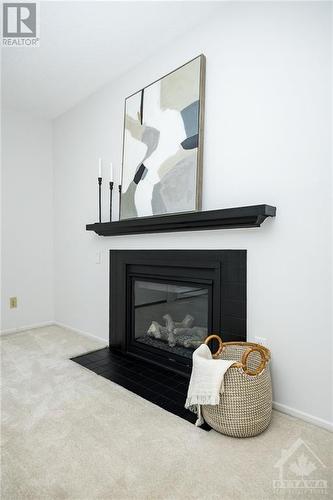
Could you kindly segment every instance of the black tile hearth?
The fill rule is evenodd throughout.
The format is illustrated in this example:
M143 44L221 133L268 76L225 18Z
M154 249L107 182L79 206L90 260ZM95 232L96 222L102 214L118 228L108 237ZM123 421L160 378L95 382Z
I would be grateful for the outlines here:
M73 361L101 376L108 379L168 411L192 423L196 422L196 415L184 408L187 391L188 381L186 377L145 361L129 356L123 354L118 350L106 348L72 358ZM207 430L211 430L209 426L206 424L200 428Z

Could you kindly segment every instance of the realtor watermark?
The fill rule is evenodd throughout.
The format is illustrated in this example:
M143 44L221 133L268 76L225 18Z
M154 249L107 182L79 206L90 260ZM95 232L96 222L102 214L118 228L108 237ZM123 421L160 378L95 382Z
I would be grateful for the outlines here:
M315 495L328 495L328 481L323 477L326 466L310 447L301 439L297 439L289 448L281 451L281 456L274 466L279 470L278 479L273 479L273 488L275 493L290 494L291 497L308 495L311 499Z
M7 47L38 47L40 42L39 35L39 29L40 25L39 18L39 2L22 2L18 3L10 2L2 4L2 46Z

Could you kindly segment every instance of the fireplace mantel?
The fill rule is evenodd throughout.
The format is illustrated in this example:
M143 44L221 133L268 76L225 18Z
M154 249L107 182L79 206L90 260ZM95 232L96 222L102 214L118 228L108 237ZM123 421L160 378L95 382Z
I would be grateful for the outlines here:
M186 231L206 230L213 229L244 228L259 227L267 217L274 217L276 214L276 207L264 204L250 206L221 209L217 210L203 211L185 213L150 217L143 217L118 221L99 223L95 223L86 225L86 231L92 231L101 236L111 236L137 234Z

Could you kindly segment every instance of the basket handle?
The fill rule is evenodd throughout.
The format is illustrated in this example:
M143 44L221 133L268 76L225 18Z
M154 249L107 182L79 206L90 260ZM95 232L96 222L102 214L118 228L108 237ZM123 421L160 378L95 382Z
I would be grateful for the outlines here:
M218 350L214 353L212 353L212 357L215 359L216 358L218 358L222 351L224 346L221 337L215 334L212 334L207 337L204 342L207 346L208 345L210 341L214 339L218 341L219 345Z
M267 362L267 358L264 351L258 346L251 346L244 352L241 360L242 366L244 373L251 376L255 376L261 373L265 367ZM260 364L256 370L252 370L247 367L247 362L249 355L253 352L259 352L260 356L261 356L261 360Z
M270 358L266 356L264 349L259 346L251 346L243 353L242 357L241 362L236 362L231 366L237 368L242 368L244 373L251 376L255 376L261 373L266 366L267 362ZM218 341L219 345L218 350L214 353L212 353L212 357L215 359L219 357L222 352L224 348L224 344L220 336L216 335L217 334L212 334L205 339L204 344L208 345L210 341L214 339ZM247 367L247 362L249 355L253 352L258 352L261 356L261 360L260 364L256 370L252 370Z

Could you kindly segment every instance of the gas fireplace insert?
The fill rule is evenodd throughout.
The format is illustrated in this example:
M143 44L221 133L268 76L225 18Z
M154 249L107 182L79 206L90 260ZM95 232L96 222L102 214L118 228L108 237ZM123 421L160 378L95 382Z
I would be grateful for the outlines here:
M110 347L118 349L130 356L135 356L177 372L188 374L191 368L192 353L203 341L208 334L219 333L224 341L239 340L246 340L246 250L110 250Z

